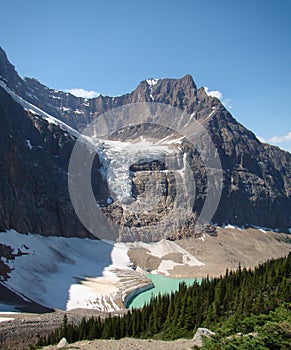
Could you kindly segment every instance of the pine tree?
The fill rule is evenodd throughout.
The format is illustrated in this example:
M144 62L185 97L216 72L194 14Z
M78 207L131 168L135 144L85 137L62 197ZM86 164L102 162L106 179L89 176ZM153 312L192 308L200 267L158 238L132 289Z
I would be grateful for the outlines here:
M68 319L66 314L64 314L63 319L63 335L67 340L68 336Z

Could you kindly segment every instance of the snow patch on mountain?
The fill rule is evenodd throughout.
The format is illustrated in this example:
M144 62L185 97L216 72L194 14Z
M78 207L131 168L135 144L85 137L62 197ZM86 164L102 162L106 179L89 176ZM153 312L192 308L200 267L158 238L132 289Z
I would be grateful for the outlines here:
M159 80L160 79L153 78L149 78L151 79L147 79L146 81L149 86L153 86L157 84Z
M28 139L26 139L26 143L28 148L31 150L33 148L31 144L31 141Z

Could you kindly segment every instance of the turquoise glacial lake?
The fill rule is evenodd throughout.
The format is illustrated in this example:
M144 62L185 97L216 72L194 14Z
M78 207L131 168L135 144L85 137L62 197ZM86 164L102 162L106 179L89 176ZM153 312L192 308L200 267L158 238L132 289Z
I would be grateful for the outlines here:
M159 294L165 294L177 291L181 282L185 282L188 286L193 284L196 281L201 283L201 279L195 279L171 278L156 274L148 274L147 277L149 277L153 283L155 287L149 290L142 292L135 297L127 306L128 309L133 308L140 308L150 301L151 297L156 296Z

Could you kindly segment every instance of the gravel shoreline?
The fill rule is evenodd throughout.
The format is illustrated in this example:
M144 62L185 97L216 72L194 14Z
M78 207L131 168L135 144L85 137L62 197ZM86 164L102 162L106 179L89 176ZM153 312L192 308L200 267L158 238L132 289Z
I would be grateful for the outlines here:
M81 341L67 346L66 349L91 350L148 350L189 350L194 346L194 341L187 339L181 339L174 341L143 340L141 339L128 338L124 338L119 340L105 340L85 341ZM49 346L42 349L47 350L54 350L58 349L57 346Z

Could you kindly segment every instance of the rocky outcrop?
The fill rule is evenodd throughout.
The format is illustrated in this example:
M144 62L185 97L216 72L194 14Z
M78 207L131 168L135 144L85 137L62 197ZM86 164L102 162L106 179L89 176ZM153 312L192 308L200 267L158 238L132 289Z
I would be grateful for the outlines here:
M63 337L59 342L57 345L57 348L61 349L67 347L69 344L67 340L65 340L67 339Z
M215 335L215 333L206 328L198 328L193 338L194 344L195 345L201 347L203 344L203 337L210 337L214 335Z

